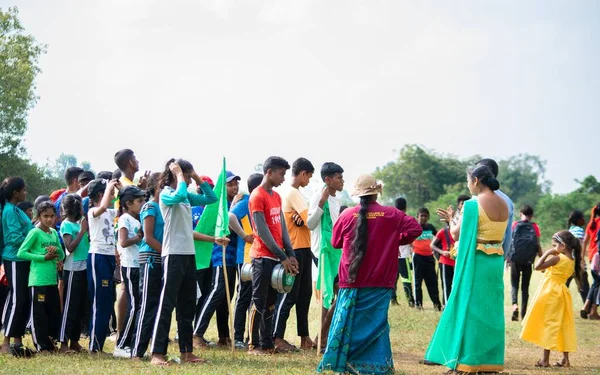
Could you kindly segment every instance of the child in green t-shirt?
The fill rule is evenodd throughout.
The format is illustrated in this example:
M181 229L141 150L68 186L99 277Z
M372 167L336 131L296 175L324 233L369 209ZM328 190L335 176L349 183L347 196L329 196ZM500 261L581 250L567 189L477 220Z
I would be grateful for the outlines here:
M58 337L61 319L60 299L57 284L57 261L64 258L64 253L60 245L58 234L53 227L57 210L51 202L41 202L36 209L40 220L36 227L30 231L18 251L17 257L21 259L31 261L31 265L28 283L32 300L32 322L31 329L34 343L40 352L53 352L57 349L54 343Z

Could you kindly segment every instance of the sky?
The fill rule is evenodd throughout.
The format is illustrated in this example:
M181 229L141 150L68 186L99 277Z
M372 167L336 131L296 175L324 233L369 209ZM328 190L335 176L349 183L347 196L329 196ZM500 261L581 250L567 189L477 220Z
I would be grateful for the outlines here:
M371 172L395 158L395 151L412 142L442 153L464 158L475 154L500 159L521 153L540 155L547 163L547 178L553 182L552 192L565 193L577 187L576 179L600 174L598 159L600 67L600 1L492 1L329 1L303 0L237 1L231 0L181 1L122 0L84 1L0 0L0 8L17 5L24 28L49 48L40 61L42 71L37 80L38 103L30 113L25 145L32 160L43 163L65 152L91 162L94 170L114 170L113 155L118 149L133 148L143 169L161 171L169 157L182 157L191 161L199 174L217 175L224 155L231 170L245 178L270 155L279 155L291 162L302 155L312 161L318 171L322 162L333 161L345 168L346 187L350 190L357 175Z

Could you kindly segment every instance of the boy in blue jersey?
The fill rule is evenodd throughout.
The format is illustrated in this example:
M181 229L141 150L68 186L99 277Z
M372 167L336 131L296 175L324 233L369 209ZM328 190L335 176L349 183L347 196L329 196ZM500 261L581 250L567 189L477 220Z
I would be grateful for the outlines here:
M231 297L235 283L238 235L234 232L228 236L230 241L226 248L225 260L222 259L222 246L218 244L214 245L211 259L212 267L212 280L211 289L202 302L202 306L195 326L194 335L194 342L195 346L203 346L207 341L204 336L215 310L217 314L217 322L219 337L219 346L230 346L228 316L228 311L231 301L226 299L226 289L225 282L228 282ZM226 182L226 186L228 205L228 209L237 193L238 195L240 177L227 170ZM227 274L227 281L225 278L225 270Z

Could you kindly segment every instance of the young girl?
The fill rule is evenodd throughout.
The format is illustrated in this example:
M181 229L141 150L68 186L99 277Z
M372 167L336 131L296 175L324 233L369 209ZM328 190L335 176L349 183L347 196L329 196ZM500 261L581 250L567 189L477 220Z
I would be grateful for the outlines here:
M53 228L56 214L55 206L50 202L44 202L36 208L41 221L30 231L19 249L17 254L19 258L31 262L31 268L28 282L31 299L31 330L34 343L39 352L53 352L57 349L53 342L59 337L61 308L56 275L57 261L65 257L56 230Z
M30 262L17 257L18 250L33 226L31 221L24 212L17 207L18 203L26 200L27 192L24 179L18 177L7 177L0 186L0 206L2 214L1 218L4 249L1 255L8 284L8 291L3 313L4 338L0 352L9 354L10 348L10 338L14 339L15 348L22 348L22 340L29 316L29 300L28 281L30 269Z
M143 236L139 251L139 281L141 300L136 326L132 340L133 344L131 355L133 360L143 358L149 344L155 322L160 297L162 276L162 267L161 258L164 222L159 205L160 183L161 173L154 173L149 177L147 188L147 197L148 201L142 208L140 214Z
M115 188L121 188L117 180L108 181L101 179L94 179L88 186L88 194L91 206L88 213L90 245L87 261L88 296L91 307L89 328L90 332L90 341L89 348L90 352L101 352L106 338L110 316L113 309L113 276L115 268L115 257L116 253L113 221L117 214L116 210L108 208L113 198Z
M83 209L82 198L76 194L69 194L62 199L61 210L62 221L60 227L60 234L63 239L67 255L63 268L63 287L64 305L60 331L61 353L66 353L71 351L80 352L82 348L78 341L80 337L87 304L87 260L89 248L88 221L83 215Z
M161 183L163 189L160 194L160 210L165 219L163 248L161 253L163 261L163 284L153 333L152 356L152 365L167 365L166 357L168 344L168 337L173 309L177 307L177 317L181 362L196 363L202 361L192 353L192 322L194 317L196 294L196 273L194 239L190 222L192 221L191 206L196 205L204 205L216 202L217 198L208 184L198 176L189 162L182 160L176 162L173 158L167 164ZM193 178L204 194L197 194L186 190Z
M532 305L524 318L521 338L525 341L538 345L544 349L542 358L536 363L536 367L549 367L549 356L551 350L563 352L563 358L561 362L557 362L555 366L566 367L570 366L568 354L576 350L576 337L571 295L566 285L566 280L574 274L577 279L581 276L581 242L568 231L562 231L555 234L552 239L553 248L545 252L535 265L535 270L539 271L547 269L534 297Z
M134 325L139 308L139 244L143 236L141 229L141 225L137 218L145 201L145 193L141 191L138 187L131 185L121 189L119 193L119 200L118 241L117 247L120 256L121 270L122 277L128 304L123 326L123 330L119 334L119 338L113 354L116 357L127 358L131 358L131 347L132 337L134 330Z
M568 224L569 232L579 239L583 249L585 233L585 220L583 212L575 210L570 213L568 220ZM587 275L586 263L583 260L582 265L582 274L580 280L575 279L580 295L584 304L585 304L590 287ZM587 318L589 310L584 309L581 310L580 314L583 319ZM567 287L569 287L573 277L572 277L567 280Z

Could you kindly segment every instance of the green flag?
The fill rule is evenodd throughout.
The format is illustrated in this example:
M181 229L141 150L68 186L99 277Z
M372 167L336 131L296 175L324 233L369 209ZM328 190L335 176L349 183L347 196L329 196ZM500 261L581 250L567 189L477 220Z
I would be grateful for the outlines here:
M223 157L223 164L221 172L217 180L214 190L216 196L219 201L215 204L207 205L202 214L194 231L216 237L221 237L229 235L229 223L227 199L226 184L226 161ZM198 270L210 267L211 257L214 244L209 242L201 241L194 241L195 251L196 269Z

